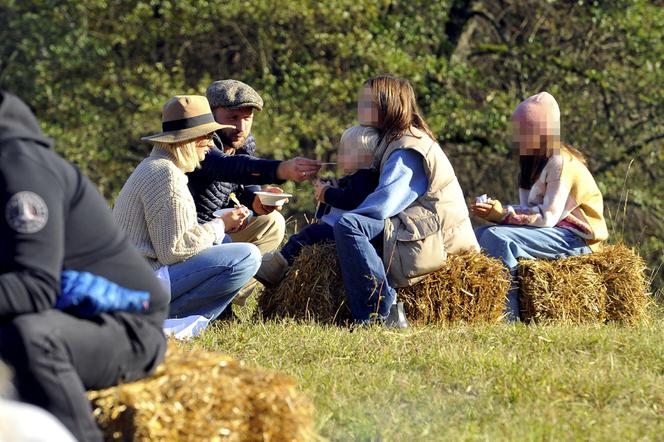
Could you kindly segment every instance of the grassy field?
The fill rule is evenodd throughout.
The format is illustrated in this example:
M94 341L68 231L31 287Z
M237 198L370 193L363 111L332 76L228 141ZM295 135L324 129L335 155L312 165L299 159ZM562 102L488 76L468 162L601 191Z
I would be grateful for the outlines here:
M664 440L664 313L653 307L653 319L639 326L595 325L461 325L450 327L416 327L400 332L377 327L357 330L291 322L261 322L248 319L215 325L196 339L196 343L208 349L229 354L252 365L272 368L288 373L297 379L302 390L315 404L317 430L324 437L334 441L508 440Z

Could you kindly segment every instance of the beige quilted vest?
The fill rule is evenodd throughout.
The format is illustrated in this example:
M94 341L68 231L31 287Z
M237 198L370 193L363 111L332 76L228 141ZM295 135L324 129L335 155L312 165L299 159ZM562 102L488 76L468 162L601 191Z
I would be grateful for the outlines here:
M429 185L427 191L402 212L393 217L385 220L383 260L391 287L406 287L421 281L427 274L442 268L448 254L454 254L469 250L480 250L472 227L464 196L451 164L440 146L423 132L413 127L407 134L386 146L381 146L385 151L380 155L379 166L381 173L386 160L395 151L401 149L411 149L422 155Z

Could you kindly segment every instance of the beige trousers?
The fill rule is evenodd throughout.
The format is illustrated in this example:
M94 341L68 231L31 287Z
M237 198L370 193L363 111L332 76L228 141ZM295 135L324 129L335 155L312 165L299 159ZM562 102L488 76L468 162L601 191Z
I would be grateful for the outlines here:
M257 246L262 254L264 254L278 249L282 242L285 235L286 225L284 217L277 210L267 215L256 216L251 219L249 225L241 231L229 234L233 242L248 242ZM245 305L247 298L252 294L257 282L254 278L243 287L233 301L233 304L240 305Z

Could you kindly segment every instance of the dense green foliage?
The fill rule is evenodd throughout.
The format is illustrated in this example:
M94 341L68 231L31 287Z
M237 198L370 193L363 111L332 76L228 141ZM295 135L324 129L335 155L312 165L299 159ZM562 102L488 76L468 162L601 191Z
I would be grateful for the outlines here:
M468 198L484 192L505 200L516 199L515 162L509 158L508 117L518 101L541 90L549 90L561 103L564 138L585 152L606 199L606 212L614 239L623 237L647 257L657 280L663 281L664 195L664 74L664 10L654 2L638 0L593 1L497 0L480 1L358 0L148 1L109 1L3 0L0 4L0 86L21 96L34 107L45 131L57 140L57 149L84 170L111 202L129 173L149 149L138 138L159 129L161 104L174 93L202 93L211 80L233 77L253 85L265 98L267 108L256 118L254 131L262 154L279 158L301 155L331 158L341 131L355 121L354 102L362 81L385 71L411 79L424 114L454 164ZM312 203L304 185L291 208L294 212L311 211Z

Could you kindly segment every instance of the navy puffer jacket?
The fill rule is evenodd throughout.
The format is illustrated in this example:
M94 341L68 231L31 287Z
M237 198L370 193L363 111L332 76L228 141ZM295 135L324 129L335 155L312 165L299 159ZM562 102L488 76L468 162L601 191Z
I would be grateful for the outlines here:
M214 210L235 206L229 197L231 193L235 193L241 203L251 209L255 191L260 190L260 184L278 183L282 181L276 179L276 170L280 161L260 159L255 157L256 145L253 135L249 135L243 147L237 150L235 155L224 154L221 139L215 133L214 138L215 146L206 156L200 168L188 174L188 185L196 205L198 221L202 223L212 220Z

